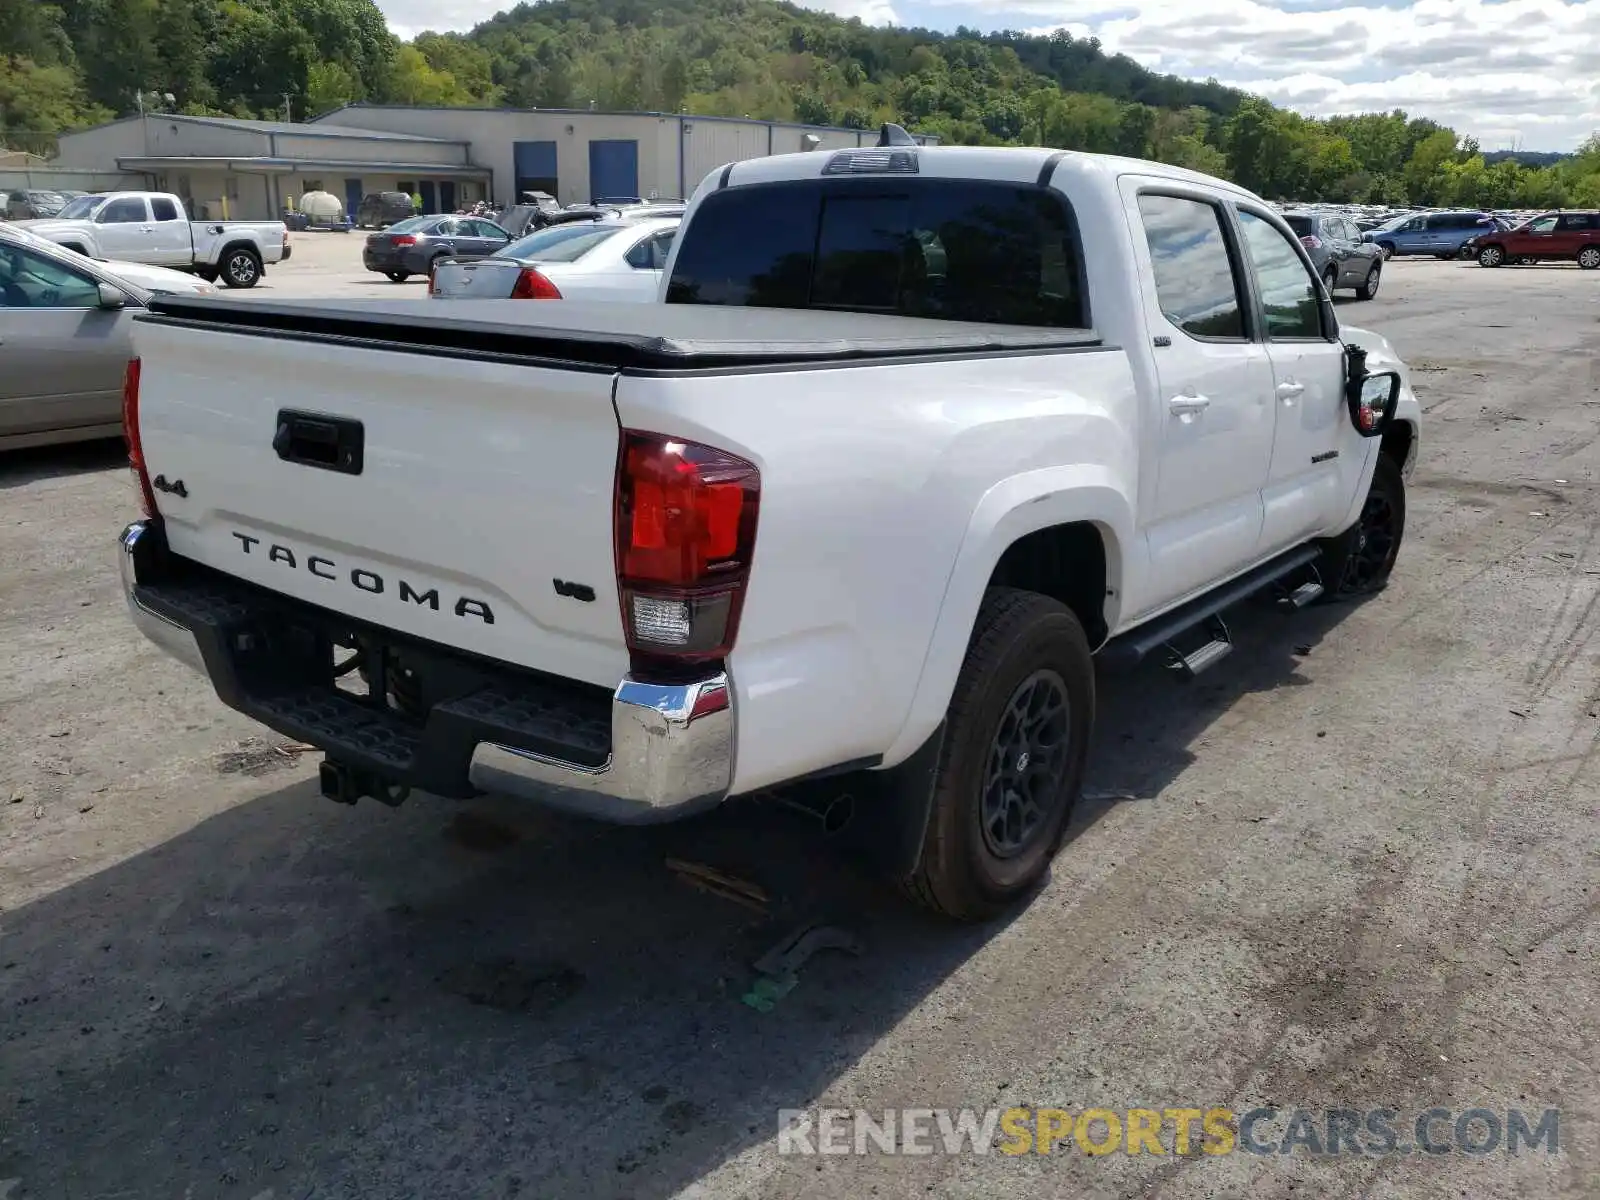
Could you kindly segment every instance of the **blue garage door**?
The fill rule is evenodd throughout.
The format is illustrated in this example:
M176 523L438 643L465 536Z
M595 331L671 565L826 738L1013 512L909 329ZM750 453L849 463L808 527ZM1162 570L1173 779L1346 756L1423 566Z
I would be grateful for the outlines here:
M638 198L638 144L636 140L596 140L589 143L590 186L591 198L595 201Z
M515 195L511 202L521 202L524 192L541 191L559 199L556 143L552 141L514 142Z
M345 178L344 183L345 189L346 215L349 220L354 220L363 195L363 181L359 178Z

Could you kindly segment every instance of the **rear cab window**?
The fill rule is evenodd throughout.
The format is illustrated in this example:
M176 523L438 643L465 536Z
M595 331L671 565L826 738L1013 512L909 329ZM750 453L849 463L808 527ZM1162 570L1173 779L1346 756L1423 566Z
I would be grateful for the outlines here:
M841 310L959 321L1067 328L1090 327L1075 220L1064 196L1050 189L1022 184L923 177L899 178L797 180L725 189L707 196L683 231L667 292L667 303Z

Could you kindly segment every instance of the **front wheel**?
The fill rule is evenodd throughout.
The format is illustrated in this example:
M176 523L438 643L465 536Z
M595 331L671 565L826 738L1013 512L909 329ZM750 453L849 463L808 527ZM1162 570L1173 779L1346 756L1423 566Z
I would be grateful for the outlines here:
M1325 541L1320 565L1327 598L1351 598L1380 591L1385 587L1394 568L1404 534L1406 503L1404 479L1399 464L1380 449L1371 486L1356 523L1344 533Z
M1379 249L1381 257L1386 261L1395 255L1395 248L1393 244L1385 242L1386 243L1379 243Z
M1589 246L1584 248L1578 253L1576 261L1579 267L1586 270L1600 268L1600 246Z
M995 587L986 592L950 705L929 821L918 866L902 886L920 904L958 920L979 920L994 916L1033 889L1043 877L1059 844L1082 783L1095 707L1094 671L1087 638L1076 616L1060 602L1034 592Z
M244 289L253 288L259 282L262 272L261 261L253 250L246 248L229 250L222 265L220 278L226 287L234 289Z
M1381 280L1381 261L1375 261L1371 266L1362 284L1356 289L1356 295L1359 300L1366 301L1372 300L1377 294Z
M1500 247L1495 245L1490 245L1480 249L1477 256L1477 260L1480 266L1488 268L1496 268L1504 265L1506 257L1504 250Z

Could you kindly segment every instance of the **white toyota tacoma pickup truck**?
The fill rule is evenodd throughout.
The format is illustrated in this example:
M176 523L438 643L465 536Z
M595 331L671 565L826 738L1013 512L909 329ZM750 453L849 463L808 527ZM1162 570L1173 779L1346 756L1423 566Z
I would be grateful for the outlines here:
M881 147L745 161L715 173L695 193L657 305L357 302L248 305L169 296L139 320L126 394L127 436L148 515L121 535L122 576L134 621L153 641L209 677L223 702L323 751L322 790L336 800L501 792L625 823L669 819L788 784L794 796L852 795L857 834L922 902L960 918L983 918L1025 894L1048 869L1080 787L1095 711L1096 669L1158 658L1183 677L1214 666L1232 647L1220 612L1260 592L1290 611L1325 596L1382 587L1398 555L1420 414L1403 367L1383 338L1342 325L1294 233L1257 197L1219 180L1140 161L1031 149L916 148L888 129Z
M19 222L31 232L92 258L119 260L191 271L209 281L219 281L229 288L250 288L260 281L266 266L286 260L292 255L286 227L282 222L189 221L181 200L176 195L154 192L114 192L75 198L56 217Z

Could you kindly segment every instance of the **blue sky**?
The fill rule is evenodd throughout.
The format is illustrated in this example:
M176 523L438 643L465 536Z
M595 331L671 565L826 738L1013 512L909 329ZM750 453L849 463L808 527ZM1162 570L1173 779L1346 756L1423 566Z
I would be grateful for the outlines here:
M1064 27L1077 36L1098 36L1108 50L1121 52L1154 69L1200 80L1209 76L1266 96L1277 103L1312 115L1402 108L1477 136L1485 149L1570 150L1600 127L1600 0L1212 0L1002 0L991 5L965 0L813 0L810 6L864 19L947 30L963 25L986 30L1005 28L1042 32ZM396 32L406 37L424 28L466 29L507 5L503 0L376 0Z

